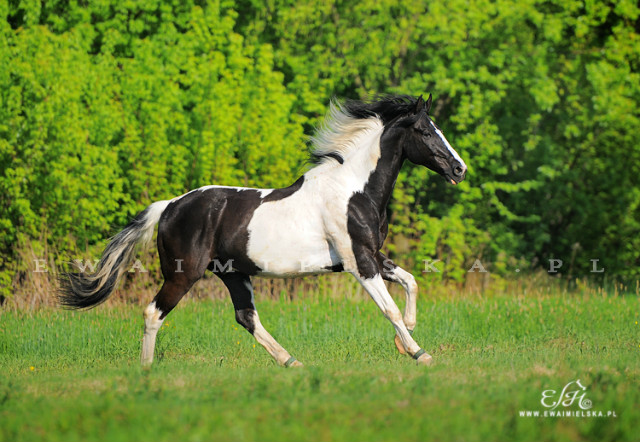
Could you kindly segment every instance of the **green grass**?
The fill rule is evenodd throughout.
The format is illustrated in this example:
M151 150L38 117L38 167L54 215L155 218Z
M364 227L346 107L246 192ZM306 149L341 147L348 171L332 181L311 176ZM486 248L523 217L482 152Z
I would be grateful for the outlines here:
M433 367L419 367L409 358L398 354L393 344L393 330L370 300L261 301L258 306L265 326L305 367L301 369L279 368L253 338L235 323L231 302L184 302L169 316L159 336L156 363L150 372L138 367L142 322L140 307L100 307L86 313L44 309L30 313L0 312L0 441L179 441L355 441L636 440L640 411L640 346L638 297L560 296L420 299L416 340L436 358ZM542 390L559 390L577 378L583 383L594 410L615 411L617 418L520 418L520 410L545 410L540 403ZM565 409L579 410L575 404Z

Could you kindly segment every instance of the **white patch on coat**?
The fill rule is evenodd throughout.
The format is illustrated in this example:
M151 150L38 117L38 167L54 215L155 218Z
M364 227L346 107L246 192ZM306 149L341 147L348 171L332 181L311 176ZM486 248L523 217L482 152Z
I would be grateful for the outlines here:
M326 272L328 267L342 263L346 271L355 270L356 265L347 228L348 203L352 195L363 190L381 155L380 139L384 126L378 118L356 119L340 113L332 116L335 124L324 127L316 139L316 154L323 152L338 152L344 159L343 165L334 160L324 161L306 173L301 188L286 198L261 204L255 211L249 225L248 257L265 272L260 275L279 276L290 276Z

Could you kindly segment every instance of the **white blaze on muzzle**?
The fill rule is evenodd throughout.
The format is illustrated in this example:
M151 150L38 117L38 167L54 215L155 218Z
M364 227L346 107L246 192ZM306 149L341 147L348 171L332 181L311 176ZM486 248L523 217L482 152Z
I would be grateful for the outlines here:
M430 122L434 129L436 133L441 139L454 158L458 161L463 169L463 174L467 169L467 167L465 163L455 150L452 147L444 135L437 127L434 122L430 120Z

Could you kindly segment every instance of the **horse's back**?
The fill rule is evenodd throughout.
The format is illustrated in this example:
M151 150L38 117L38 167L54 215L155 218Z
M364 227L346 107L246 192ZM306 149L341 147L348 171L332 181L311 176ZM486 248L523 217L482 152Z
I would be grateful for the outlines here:
M235 269L251 274L290 275L323 271L335 265L338 261L327 240L323 217L323 203L311 189L304 189L304 176L291 186L280 189L258 189L217 186L207 186L190 192L172 201L163 214L159 223L158 244L174 259L182 259L199 253L199 263L204 259L210 261L217 259L225 261L232 260Z

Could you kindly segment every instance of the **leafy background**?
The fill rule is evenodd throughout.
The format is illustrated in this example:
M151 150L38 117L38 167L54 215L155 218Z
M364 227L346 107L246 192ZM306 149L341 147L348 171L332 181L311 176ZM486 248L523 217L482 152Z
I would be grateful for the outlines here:
M306 170L306 142L324 115L331 98L367 98L379 93L434 94L433 116L469 166L467 181L454 188L426 169L406 165L399 178L390 209L393 226L386 250L421 277L464 283L476 258L497 278L548 268L549 259L563 259L562 276L568 280L586 276L634 283L640 275L640 147L636 139L640 133L640 9L635 1L509 0L488 1L340 0L135 1L131 0L1 0L0 5L0 291L9 297L34 266L33 259L48 253L55 264L83 254L98 254L108 237L150 203L207 184L271 187L288 185ZM438 259L439 273L421 273L425 258ZM591 273L594 258L606 273Z

